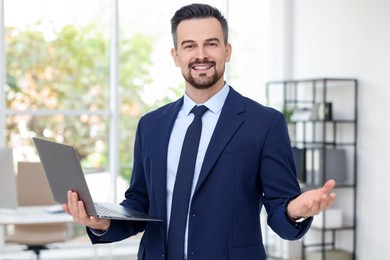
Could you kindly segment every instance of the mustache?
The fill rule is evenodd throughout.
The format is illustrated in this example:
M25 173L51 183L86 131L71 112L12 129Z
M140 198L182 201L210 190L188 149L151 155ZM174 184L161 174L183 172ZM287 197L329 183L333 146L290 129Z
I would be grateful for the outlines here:
M216 62L214 61L202 60L204 61L197 60L196 61L189 63L188 67L191 69L193 66L201 64L209 64L215 66L216 64Z

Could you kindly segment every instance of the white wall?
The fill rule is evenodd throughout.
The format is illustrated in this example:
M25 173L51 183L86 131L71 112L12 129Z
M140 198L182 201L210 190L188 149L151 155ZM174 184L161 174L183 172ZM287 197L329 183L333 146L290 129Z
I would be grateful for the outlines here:
M357 260L368 260L373 259L380 260L390 259L389 235L390 229L390 196L389 192L390 176L389 158L390 152L390 123L389 119L390 103L390 1L386 0L295 0L293 8L292 72L293 78L330 77L353 77L359 79L358 150L358 181L357 236Z

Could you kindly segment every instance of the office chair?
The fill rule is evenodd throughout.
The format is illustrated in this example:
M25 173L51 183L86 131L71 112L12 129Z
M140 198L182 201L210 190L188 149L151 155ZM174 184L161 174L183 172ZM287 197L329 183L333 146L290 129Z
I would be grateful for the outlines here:
M18 162L18 171L16 179L18 198L18 206L44 206L56 204L54 200L41 163L37 162ZM26 250L30 250L36 255L36 259L40 259L40 254L42 250L49 249L48 245L52 243L65 242L68 238L68 229L66 223L48 223L46 224L19 224L15 225L12 234L8 235L5 240L8 243L15 243L27 246Z

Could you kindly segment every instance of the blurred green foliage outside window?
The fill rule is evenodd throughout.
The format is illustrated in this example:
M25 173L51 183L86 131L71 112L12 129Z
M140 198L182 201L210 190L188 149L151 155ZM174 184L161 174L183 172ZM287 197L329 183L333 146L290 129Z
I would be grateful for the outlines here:
M84 168L96 171L106 171L108 166L109 94L109 38L93 24L86 26L77 26L69 25L57 30L53 28L50 39L47 39L38 22L33 26L21 29L16 27L6 27L7 84L5 88L7 109L13 111L6 119L6 134L9 147L24 147L26 158L32 150L31 136L43 137L76 146ZM119 148L120 174L124 179L128 181L132 169L133 147L137 123L140 116L151 109L169 101L166 97L152 104L146 104L141 97L145 87L152 81L149 71L152 64L151 59L151 54L153 50L153 38L139 34L135 34L130 38L121 39L119 45L119 72L120 114L119 120L120 130L120 144ZM50 111L63 111L69 112L50 114ZM28 111L42 112L32 114Z

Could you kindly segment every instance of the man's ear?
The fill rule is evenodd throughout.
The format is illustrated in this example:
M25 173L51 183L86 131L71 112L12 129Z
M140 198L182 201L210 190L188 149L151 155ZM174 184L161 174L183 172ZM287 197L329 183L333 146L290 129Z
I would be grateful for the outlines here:
M172 48L171 51L171 55L173 59L176 66L176 67L180 67L179 58L177 52L178 51L174 48Z
M230 43L227 43L225 53L225 62L229 62L231 57L232 49L232 47Z

